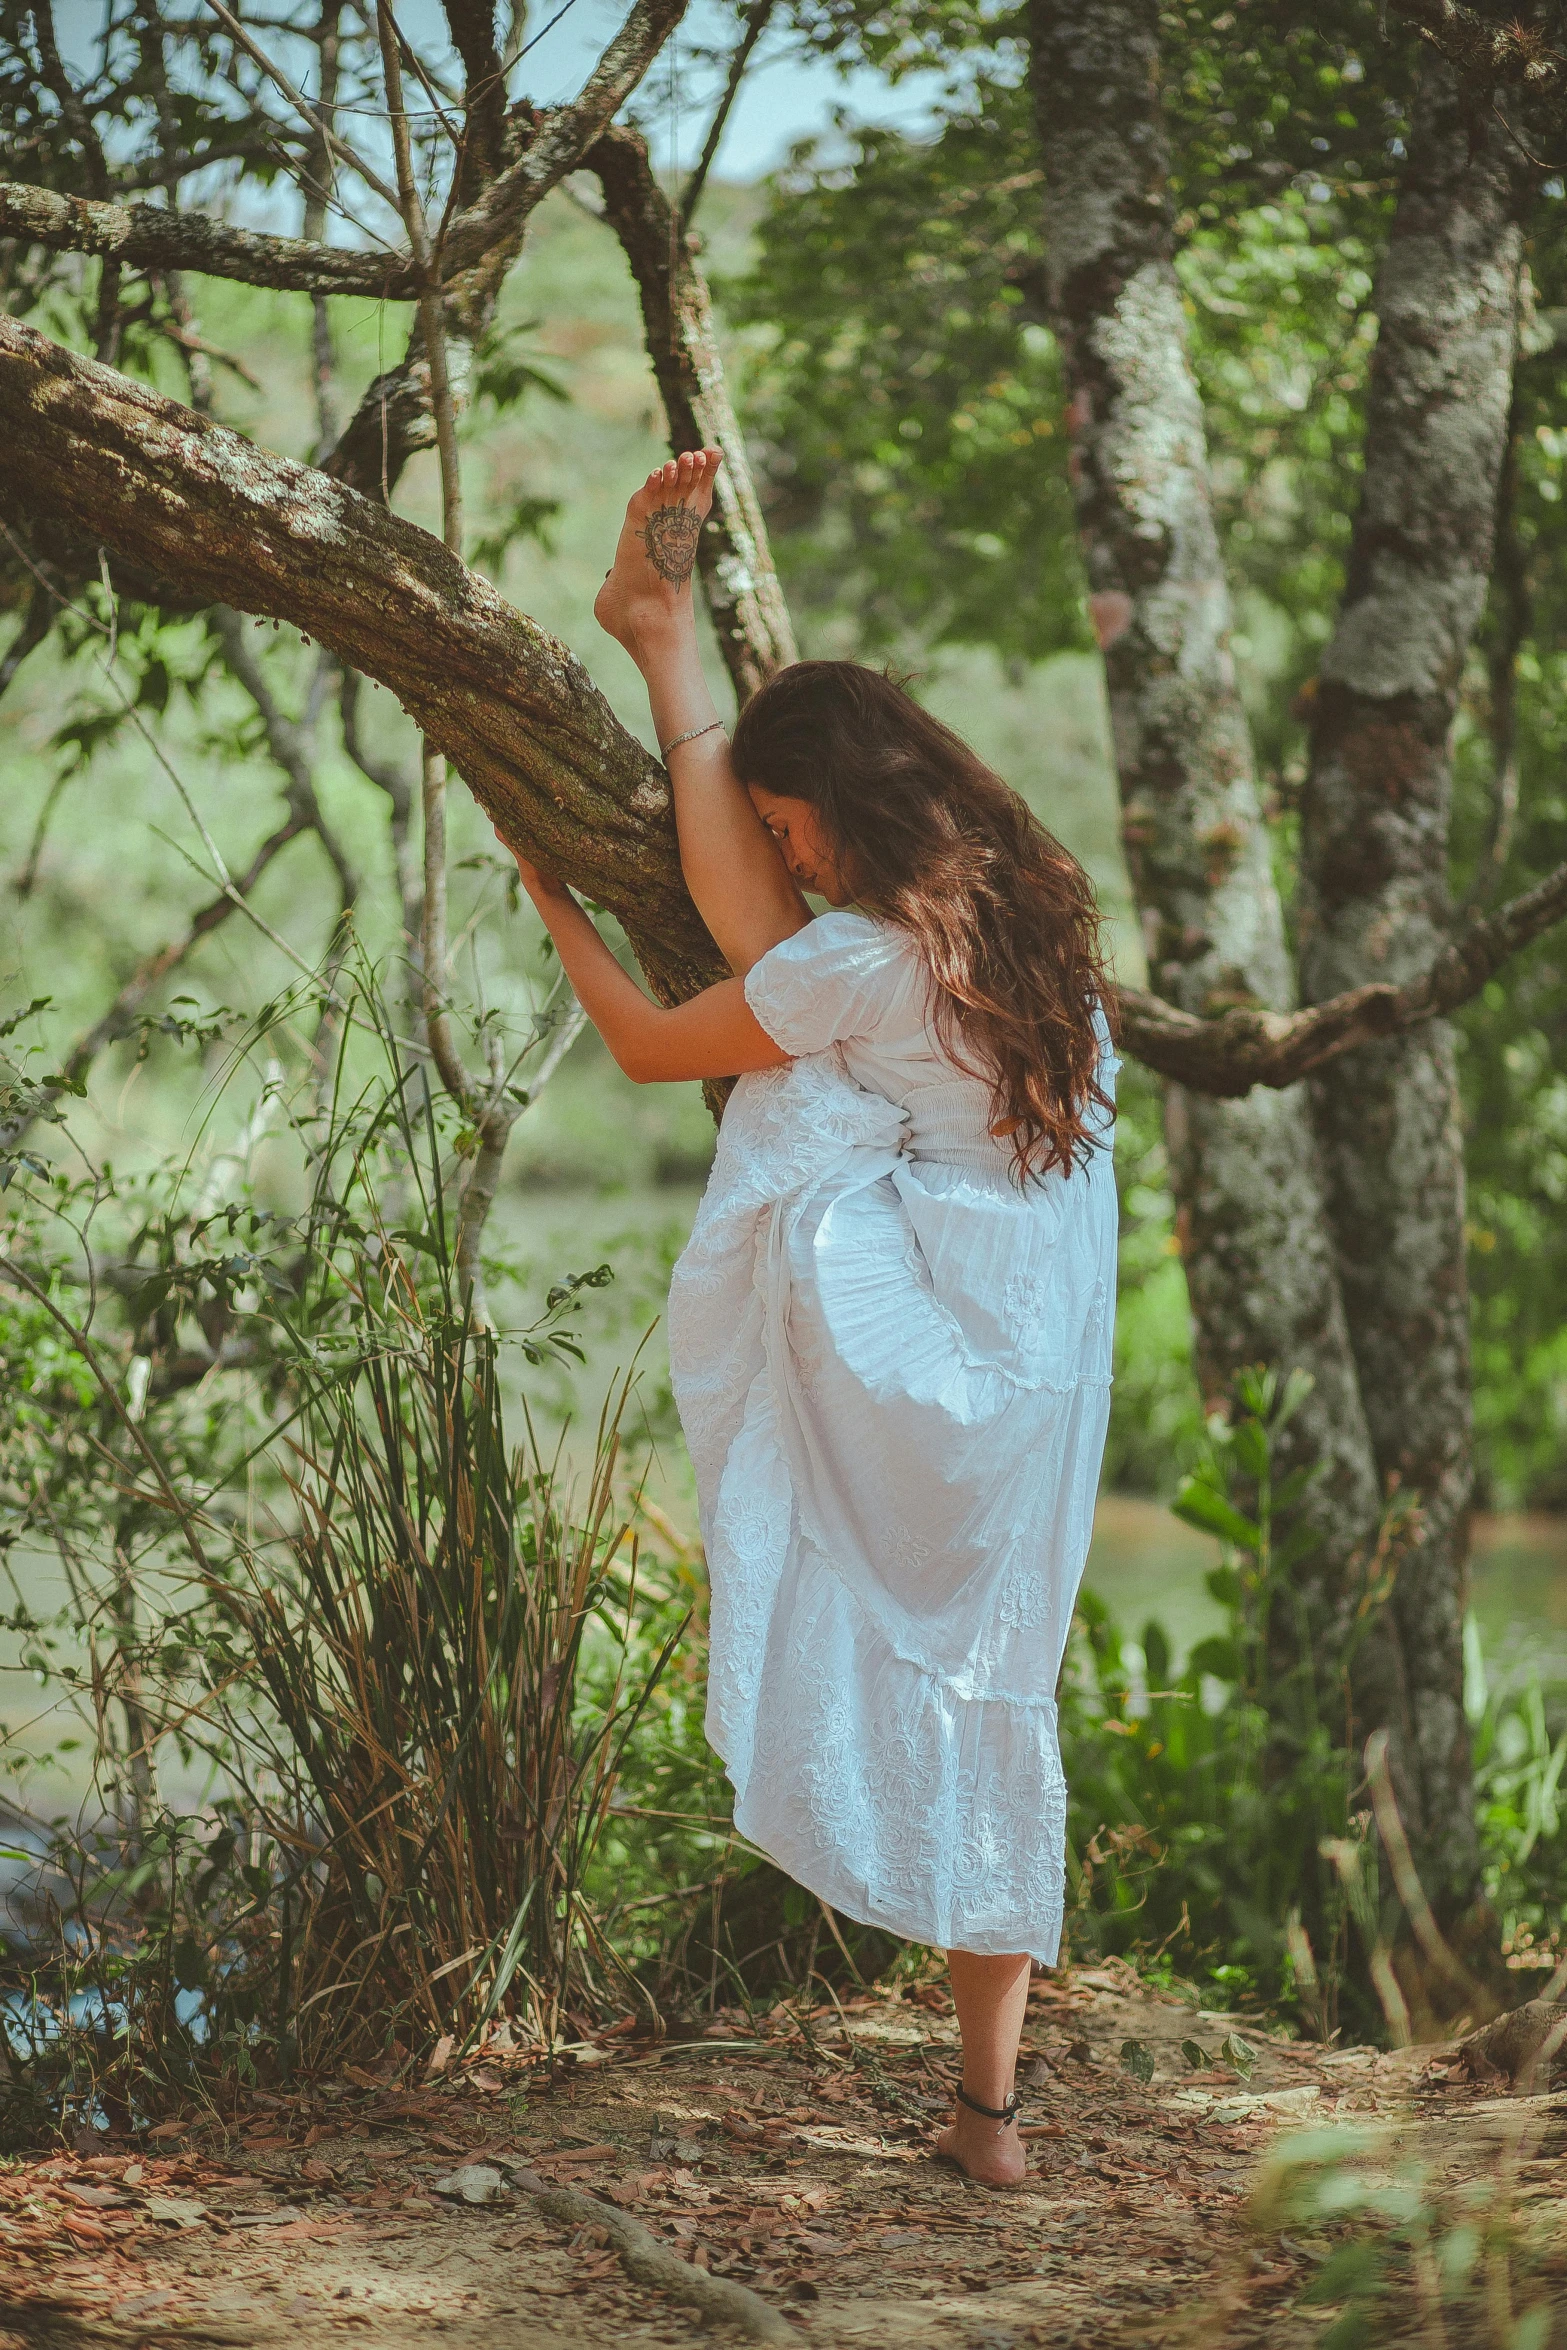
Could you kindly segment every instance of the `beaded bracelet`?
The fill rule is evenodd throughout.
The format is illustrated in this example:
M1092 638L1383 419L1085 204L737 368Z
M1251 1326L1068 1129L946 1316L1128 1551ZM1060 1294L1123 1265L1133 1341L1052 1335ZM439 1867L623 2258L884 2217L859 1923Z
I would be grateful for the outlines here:
M660 746L660 756L667 759L669 752L683 744L699 738L721 726L723 722L721 718L716 718L706 724L678 735Z

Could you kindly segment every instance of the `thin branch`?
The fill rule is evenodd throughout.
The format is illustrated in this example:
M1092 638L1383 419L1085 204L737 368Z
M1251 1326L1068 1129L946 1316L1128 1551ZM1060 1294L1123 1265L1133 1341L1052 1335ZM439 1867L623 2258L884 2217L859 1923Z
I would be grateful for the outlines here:
M408 252L388 250L383 256L236 228L198 212L175 212L157 205L103 203L17 182L0 182L0 235L58 251L82 253L146 270L182 269L277 290L353 294L400 301L415 300L419 286Z
M324 457L336 441L340 427L335 396L336 363L327 297L318 290L312 292L311 364L317 419L316 458ZM323 0L314 36L318 51L316 108L321 132L333 125L341 64L340 0ZM318 135L317 150L305 173L307 196L302 224L305 240L319 242L325 238L328 213L335 196L335 175L332 151L324 135Z
M353 293L403 301L418 299L422 281L413 252L388 250L384 257L235 229L201 214L173 214L151 205L122 206L62 196L24 183L0 182L0 236L12 236L56 250L85 252L137 267L180 267L280 290ZM683 12L686 0L638 0L573 104L541 115L537 134L523 155L450 222L440 256L443 283L480 264L498 246L515 239L534 207L569 174L637 85ZM349 165L400 215L402 202L254 43L219 0L207 2L294 106L313 134Z
M1186 1013L1142 990L1117 990L1121 1042L1145 1065L1197 1092L1228 1099L1243 1095L1256 1085L1285 1088L1344 1053L1446 1015L1478 994L1511 957L1567 915L1567 867L1564 863L1538 884L1489 915L1472 922L1422 973L1400 986L1382 982L1355 989L1290 1015L1238 1007L1211 1021Z
M446 763L437 750L426 740L423 761L424 883L422 938L424 1018L432 1056L446 1090L457 1103L471 1113L475 1106L474 1087L457 1049L443 988L447 955L447 879L445 841Z
M319 136L342 161L348 164L371 190L380 196L395 214L400 210L397 196L366 161L323 120L321 110L310 103L225 6L223 0L205 0L235 42L243 48L299 114L315 138Z
M715 111L702 152L686 188L680 208L681 227L688 232L716 155L731 111L752 56L774 12L776 0L753 0L744 34L732 55L725 88Z
M0 660L0 696L5 693L28 656L44 641L53 623L54 611L50 598L42 587L35 586L22 621Z
M364 681L357 671L347 667L340 670L339 707L343 748L365 777L385 793L390 804L390 826L399 891L406 952L416 954L422 926L420 882L411 847L414 789L407 773L398 763L375 760L364 743L360 722L360 689Z
M320 807L314 776L315 745L310 730L287 718L277 704L241 616L230 607L215 606L207 616L232 672L256 707L272 759L286 778L286 800L291 812L318 837L337 878L345 910L356 902L361 883Z
M0 1148L13 1149L48 1104L62 1096L84 1078L102 1052L131 1033L149 997L192 952L235 913L282 850L311 827L303 817L292 811L285 823L260 844L246 872L198 911L183 934L146 958L118 992L104 1013L76 1042L62 1064L59 1083L40 1086L26 1113L0 1126Z
M398 180L398 203L420 284L419 313L423 327L442 482L444 544L460 560L462 540L462 492L443 308L433 269L429 234L414 175L410 135L403 101L398 36L388 0L376 0L376 14Z
M60 107L62 120L82 150L87 176L96 193L107 197L111 184L107 160L93 119L66 72L60 55L53 23L52 0L36 0L31 12L45 83Z

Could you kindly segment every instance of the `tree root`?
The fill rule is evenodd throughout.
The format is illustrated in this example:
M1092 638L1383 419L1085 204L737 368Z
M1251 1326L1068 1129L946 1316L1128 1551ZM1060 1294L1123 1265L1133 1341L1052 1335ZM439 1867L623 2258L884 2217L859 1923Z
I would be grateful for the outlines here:
M1459 2043L1455 2052L1472 2076L1483 2081L1501 2076L1524 2090L1547 2087L1551 2073L1567 2072L1567 2002L1535 1999L1499 2017Z
M713 2275L679 2258L638 2221L612 2205L577 2189L550 2187L534 2173L513 2172L514 2182L532 2197L541 2213L574 2227L595 2226L605 2230L627 2273L637 2282L687 2302L707 2324L733 2326L750 2339L769 2344L796 2344L800 2337L780 2312L739 2281Z

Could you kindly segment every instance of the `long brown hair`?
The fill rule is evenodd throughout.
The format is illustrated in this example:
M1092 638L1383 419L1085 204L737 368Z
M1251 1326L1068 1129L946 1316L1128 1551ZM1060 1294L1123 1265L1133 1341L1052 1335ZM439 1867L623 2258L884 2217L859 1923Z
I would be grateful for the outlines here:
M812 806L859 905L914 936L935 983L934 1016L950 1052L993 1085L992 1132L1011 1143L1018 1177L1073 1169L1094 1147L1090 1110L1112 1108L1098 1081L1099 1048L1092 1012L1113 1002L1099 939L1100 916L1088 875L1015 794L958 736L923 709L891 676L852 661L803 661L779 672L747 702L735 729L732 756L740 780Z

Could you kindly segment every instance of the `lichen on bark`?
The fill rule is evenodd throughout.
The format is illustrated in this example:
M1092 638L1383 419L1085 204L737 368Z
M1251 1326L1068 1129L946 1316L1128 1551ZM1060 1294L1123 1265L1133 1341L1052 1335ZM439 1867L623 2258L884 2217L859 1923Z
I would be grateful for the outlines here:
M1091 610L1101 630L1128 861L1156 993L1196 1015L1239 1005L1288 1009L1295 991L1230 647L1231 607L1211 501L1203 417L1174 266L1165 138L1158 97L1158 12L1152 0L1035 0L1028 13L1030 71L1046 181L1045 224L1052 315L1069 387L1073 483ZM1379 1509L1374 1467L1342 1311L1308 1102L1299 1086L1227 1102L1167 1089L1166 1128L1203 1385L1216 1396L1240 1366L1261 1361L1310 1372L1315 1391L1292 1431L1295 1451L1325 1464L1312 1504L1324 1534L1326 1570L1341 1572L1370 1537Z
M1374 296L1380 326L1367 407L1364 489L1352 536L1341 618L1321 662L1303 813L1299 931L1303 990L1313 1002L1373 981L1398 982L1430 960L1452 933L1448 875L1452 729L1463 668L1485 600L1510 410L1522 250L1517 152L1498 121L1477 132L1446 66L1428 55L1415 108L1405 172ZM1463 1152L1452 1028L1439 1019L1321 1070L1311 1082L1341 1282L1380 1479L1419 1497L1422 1519L1402 1559L1391 1603L1404 1660L1407 1714L1394 1728L1393 1774L1419 1872L1444 1923L1477 1900L1479 1860L1463 1702L1462 1632L1472 1468Z

